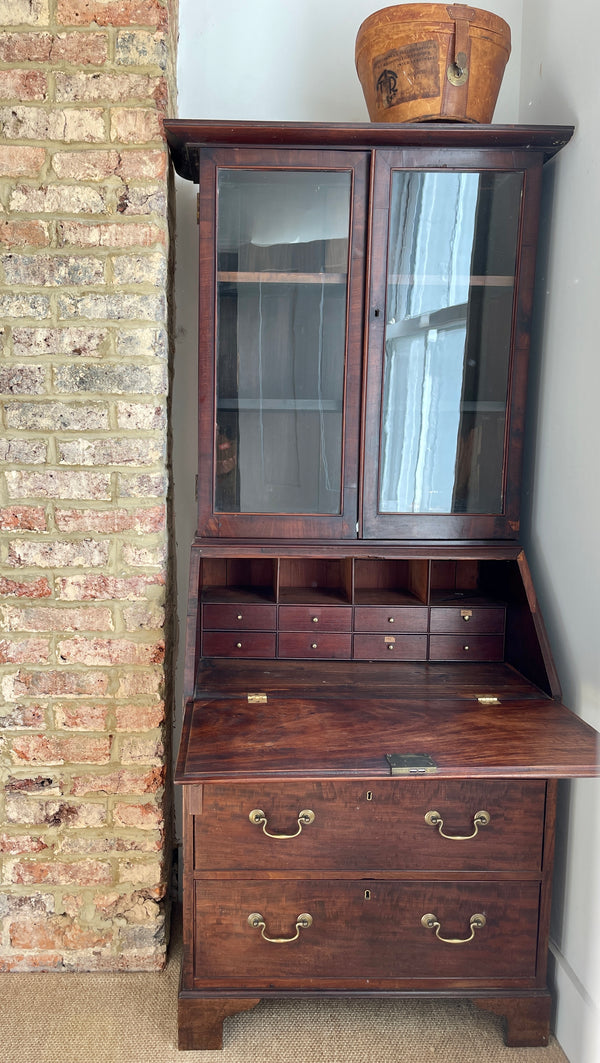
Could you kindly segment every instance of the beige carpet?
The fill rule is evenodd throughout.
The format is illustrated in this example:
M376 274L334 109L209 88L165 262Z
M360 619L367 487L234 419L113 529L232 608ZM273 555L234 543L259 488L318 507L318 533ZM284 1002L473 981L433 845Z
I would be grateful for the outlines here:
M296 1002L264 1001L255 1010L226 1019L223 1051L177 1053L176 1019L180 948L175 940L167 969L159 974L47 974L3 975L0 987L0 1060L4 1063L201 1063L388 1063L558 1063L569 1063L554 1038L548 1048L520 1049L504 1047L499 1018L460 1001L434 1003L427 1001Z

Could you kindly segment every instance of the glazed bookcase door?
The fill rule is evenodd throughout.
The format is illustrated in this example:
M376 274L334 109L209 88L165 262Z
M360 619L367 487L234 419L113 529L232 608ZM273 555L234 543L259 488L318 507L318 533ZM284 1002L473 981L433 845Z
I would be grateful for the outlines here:
M529 328L539 193L539 170L497 151L484 156L446 158L443 170L434 154L378 152L375 170L365 443L363 536L381 538L518 538L519 489Z
M203 151L200 163L200 442L199 534L220 536L347 537L356 536L361 354L363 302L367 156L363 153L218 149Z

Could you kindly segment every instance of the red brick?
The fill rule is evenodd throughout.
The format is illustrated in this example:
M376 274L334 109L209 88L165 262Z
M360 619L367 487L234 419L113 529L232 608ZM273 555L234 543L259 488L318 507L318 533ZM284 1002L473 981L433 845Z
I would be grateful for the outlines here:
M9 931L10 942L13 947L23 949L47 950L64 948L71 949L99 948L110 943L112 939L111 929L86 928L77 924L68 916L55 916L41 922L25 921L17 921L10 924Z
M52 591L48 579L44 577L33 580L15 580L0 576L0 596L4 597L15 596L13 597L33 599L51 597Z
M106 672L74 672L59 670L30 671L21 668L12 681L13 695L17 697L26 696L60 696L64 697L75 696L105 696L108 690L109 676Z
M64 61L78 65L92 64L97 65L102 65L108 60L108 35L104 33L88 33L70 32L56 35L52 41L50 57L52 62Z
M106 178L116 173L120 162L120 155L116 150L102 151L83 151L55 152L52 158L52 168L59 178L73 178L79 180L96 180Z
M147 596L149 588L153 586L163 586L165 582L164 574L160 573L147 576L142 575L122 578L89 573L61 578L57 580L56 591L58 599L73 601L98 600L130 600L143 599Z
M167 151L155 150L141 151L131 150L122 152L117 172L120 176L127 180L134 179L159 179L165 177L167 166Z
M13 740L11 755L15 763L23 762L29 764L58 765L64 762L57 738L41 735L19 737Z
M12 506L0 508L0 530L46 531L47 527L45 510L41 507L23 506L14 505Z
M44 148L38 147L31 147L2 144L0 148L0 176L10 177L19 176L38 176L46 160L46 152ZM1 93L1 82L0 84L0 95Z
M44 221L30 220L10 220L0 221L0 246L9 248L30 246L35 247L48 246L50 241L48 226Z
M50 643L48 639L35 638L27 639L0 639L0 664L45 664L49 661Z
M7 100L30 101L47 99L48 87L47 75L39 70L7 69L0 71L0 100Z
M33 33L5 32L0 35L0 62L10 63L15 62L47 62L50 58L53 40L51 33Z
M164 785L166 770L164 764L142 773L123 769L103 775L93 774L83 774L72 777L72 792L75 797L93 793L116 794L145 794L154 793Z
M24 860L15 862L8 870L8 881L17 884L40 884L45 883L50 885L77 884L82 886L110 884L113 878L110 864L107 861L89 860L69 862L33 860Z
M4 706L0 711L0 727L9 730L28 728L39 730L44 729L45 725L45 707L39 704L25 705L18 705Z
M115 533L132 530L141 533L153 533L164 530L165 524L165 512L164 507L159 506L150 508L131 510L122 509L114 510L56 510L55 517L57 527L62 531L88 531L108 533Z
M42 735L26 735L13 739L11 754L13 761L35 764L54 765L62 764L66 762L102 764L110 759L111 740L110 736L86 736L80 735L61 738Z
M160 664L164 659L164 643L160 641L153 643L136 642L125 639L90 639L75 637L70 639L59 641L57 648L57 652L62 660L71 663L78 663L90 665L119 664Z
M45 952L40 955L31 954L13 953L9 955L0 955L0 973L6 973L10 972L19 973L58 971L63 969L63 960L61 954L52 952Z
M94 23L99 26L124 26L135 25L151 27L165 27L167 12L156 0L57 0L56 22L66 25L88 25Z
M39 606L16 606L4 606L1 614L6 631L51 632L112 630L114 626L110 609L97 607L53 608L45 605Z
M10 835L3 832L0 836L0 853L4 854L15 855L40 852L49 848L46 842L39 837L28 835Z
M124 675L120 678L117 693L117 697L126 698L154 694L161 696L164 684L164 679L161 674L153 672L136 672Z
M166 245L166 231L150 224L133 222L123 223L119 222L94 224L68 220L57 223L58 246L106 247L123 248Z
M116 707L115 711L116 717L117 731L137 732L155 729L163 723L165 718L164 703L160 701L157 705L141 706L130 704Z
M110 137L111 141L116 142L135 144L144 144L148 142L160 140L162 136L162 129L158 113L152 110L145 109L141 108L113 108L111 115L111 126Z
M56 728L78 730L102 731L107 729L108 706L100 704L83 704L77 702L58 705L54 707L54 718Z
M116 804L114 808L114 822L125 827L133 827L146 830L157 830L163 828L164 822L161 809L150 803L142 804L129 804L121 802Z

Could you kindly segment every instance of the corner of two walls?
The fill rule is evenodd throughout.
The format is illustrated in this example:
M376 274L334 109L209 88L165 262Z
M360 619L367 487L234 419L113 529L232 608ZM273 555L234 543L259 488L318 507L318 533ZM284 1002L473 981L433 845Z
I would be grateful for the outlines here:
M0 0L0 401L2 417L0 499L0 971L159 969L165 961L171 843L169 782L173 594L170 579L168 402L169 386L169 240L168 159L160 120L173 107L177 0Z

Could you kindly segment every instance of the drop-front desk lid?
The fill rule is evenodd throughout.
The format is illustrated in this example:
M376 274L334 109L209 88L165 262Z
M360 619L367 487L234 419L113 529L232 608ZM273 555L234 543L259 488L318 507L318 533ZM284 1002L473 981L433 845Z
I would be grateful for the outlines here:
M209 666L204 675L204 686L187 704L176 777L178 783L286 777L308 778L434 775L439 778L530 777L547 778L599 775L600 754L599 734L559 702L550 699L505 664L479 666L398 664L384 669L333 665L316 669L314 662L304 675L303 690L298 689L297 666L285 669L244 662L228 662L226 668Z

